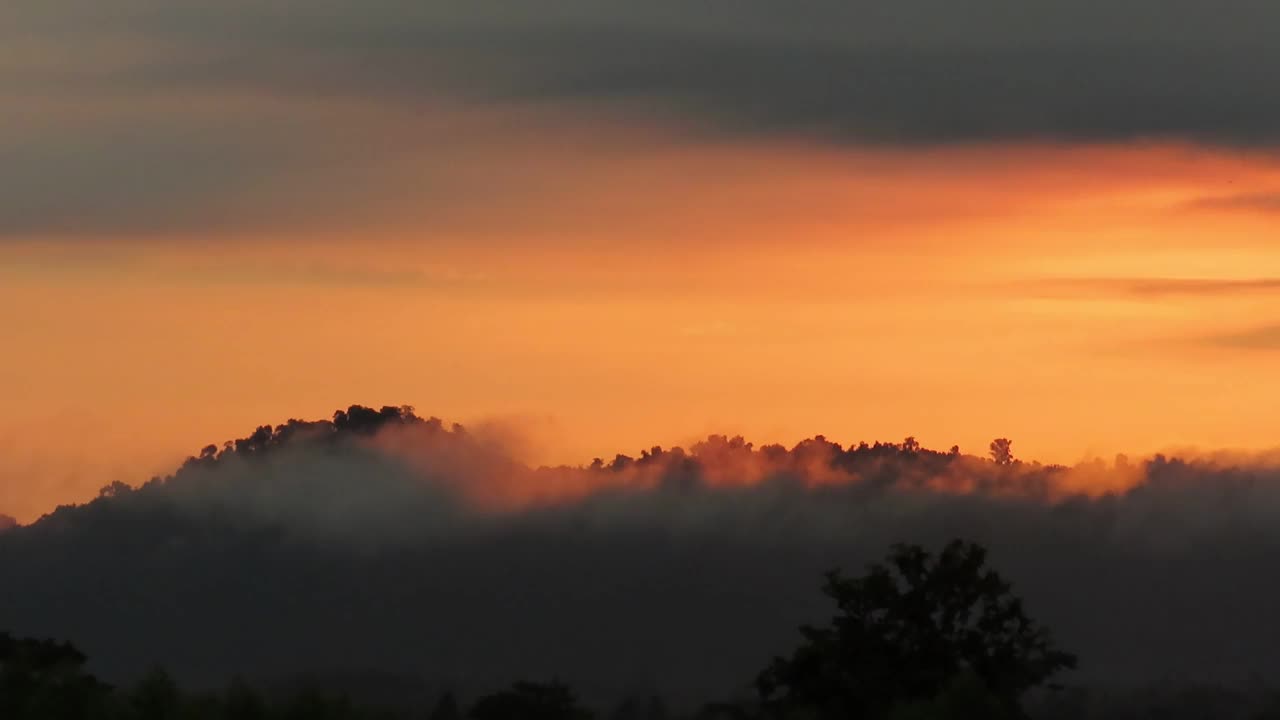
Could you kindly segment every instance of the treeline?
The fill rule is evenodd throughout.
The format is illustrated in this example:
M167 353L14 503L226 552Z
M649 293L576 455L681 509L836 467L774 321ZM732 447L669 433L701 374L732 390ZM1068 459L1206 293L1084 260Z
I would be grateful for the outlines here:
M381 703L359 703L340 690L313 687L290 692L266 692L238 679L222 690L201 692L184 691L167 672L158 668L130 687L116 688L98 680L84 670L85 656L69 644L49 640L17 639L0 633L0 718L7 720L407 720L411 719L450 720L552 719L591 718L567 686L560 683L517 683L510 688L480 698L465 708L451 692L442 693L428 708L383 707ZM663 708L660 715L649 714L635 717L668 717Z
M957 445L944 452L926 448L912 435L899 442L860 442L846 446L818 434L789 448L777 443L757 446L742 437L714 434L686 449L678 446L669 448L654 446L640 451L636 456L618 452L612 459L595 458L584 468L593 471L615 472L658 466L670 472L699 474L726 470L743 471L742 462L748 458L773 469L811 470L815 460L833 470L866 470L868 463L893 459L907 459L925 475L938 472L951 463L966 457ZM388 428L407 427L420 433L415 440L436 437L459 446L475 442L465 427L457 423L446 424L439 417L420 417L412 406L384 406L378 409L357 405L335 412L331 419L313 421L290 419L278 425L262 425L245 437L206 446L184 462L182 469L215 465L220 459L262 457L292 445L335 446L346 440L370 437ZM1010 439L997 437L988 447L985 454L995 465L1022 465L1014 456ZM1051 472L1067 470L1063 465L1044 466L1037 462L1026 466ZM119 484L106 490L125 490ZM547 471L567 468L540 468Z
M899 442L877 441L843 445L819 434L788 447L777 443L757 445L740 436L713 434L687 448L652 446L633 455L620 453L579 466L529 467L508 457L501 444L478 438L461 425L419 415L408 405L373 408L354 404L324 420L290 419L280 425L263 424L245 437L205 446L168 476L152 478L142 489L153 493L228 464L266 460L287 451L372 458L417 455L435 460L448 456L453 473L475 474L478 466L502 469L487 474L486 482L500 475L508 485L543 489L554 495L555 489L571 488L578 496L615 487L650 487L737 486L775 480L811 484L859 482L872 491L883 488L1009 492L1025 496L1046 496L1073 467L1018 461L1008 438L995 438L982 457L963 453L955 444L945 451L926 448L912 435ZM101 489L100 498L129 496L136 488L118 481ZM397 443L371 444L373 437L400 431ZM1104 470L1100 458L1087 468L1091 473Z
M822 588L836 608L829 625L801 627L801 643L789 654L775 657L754 679L752 701L706 705L696 718L858 718L900 720L915 718L1024 718L1023 697L1059 672L1076 666L1075 656L1056 648L1048 630L1029 617L1008 581L986 565L986 551L976 544L953 540L935 555L917 546L895 546L884 562L874 563L858 578L829 571ZM166 673L155 671L134 688L116 691L85 672L85 656L68 644L1 636L0 644L0 716L8 720L189 720L342 719L407 717L403 712L359 708L344 698L312 692L281 702L271 702L241 682L221 693L185 694ZM465 717L474 720L584 720L594 717L563 683L522 683L476 700L465 711L452 695L442 695L428 716L434 720ZM670 715L659 700L622 706L611 717L656 720Z
M1051 685L1052 677L1075 666L1077 658L1056 646L1049 631L1030 617L1009 582L987 565L984 547L955 540L934 555L918 546L895 545L884 561L872 564L857 578L830 571L821 587L836 609L828 625L800 627L801 642L788 654L775 657L752 681L748 697L685 711L672 710L657 696L627 699L605 712L593 712L562 682L522 682L466 702L448 691L421 707L383 707L377 702L356 702L339 690L313 687L290 693L264 692L239 679L217 692L184 691L165 671L156 669L130 687L111 687L86 671L86 656L66 642L17 638L0 632L0 718L7 720L588 720L850 720L1117 720L1135 718L1214 718L1218 720L1268 720L1280 717L1280 696L1259 689L1249 692L1193 688L1142 693L1108 694Z
M69 638L93 657L89 667L116 687L88 693L116 714L134 712L134 680L157 662L190 687L212 688L236 674L251 678L270 718L300 703L335 704L354 714L380 700L427 718L440 680L457 691L456 711L466 718L480 700L516 678L565 680L602 719L614 717L613 702L626 687L661 688L668 706L641 697L622 717L686 717L699 700L724 696L768 669L767 680L708 713L770 718L812 710L810 717L945 717L951 703L977 703L979 717L1001 717L989 706L1045 718L1102 717L1129 707L1129 717L1176 717L1179 708L1202 708L1188 717L1263 718L1270 690L1122 695L1069 690L1012 693L1002 671L975 684L964 653L938 653L919 675L886 652L904 638L921 647L956 647L952 636L902 634L929 623L899 622L899 637L872 639L880 648L865 658L845 648L838 633L808 632L800 637L814 651L769 664L770 655L793 644L796 623L826 614L810 584L826 567L860 565L898 537L932 544L966 536L993 548L1034 609L1085 662L1070 681L1140 687L1171 677L1241 687L1249 676L1280 677L1279 575L1261 572L1280 552L1274 509L1280 497L1280 468L1273 459L1247 463L1155 459L1097 467L1098 473L1133 475L1127 489L1102 494L1062 492L1095 477L1089 464L1066 469L1015 460L1008 440L993 441L988 457L927 450L914 440L844 446L817 436L788 448L717 435L687 448L657 448L573 468L532 468L505 463L484 433L418 417L410 407L353 408L318 422L292 420L200 452L172 476L137 489L113 485L98 499L0 534L0 625L20 636ZM49 697L76 697L75 686L16 683L1 717L53 717ZM339 674L304 697L275 682L313 669L340 673L367 668L411 680L372 687ZM472 492L507 488L567 488L553 501L499 508L469 503ZM215 714L227 693L175 692L182 705ZM853 678L813 681L855 660L863 669ZM889 679L866 684L865 668L899 667ZM891 560L884 564L901 589L907 574Z
M0 646L8 651L15 645L55 647L55 654L71 653L69 664L18 680L11 655L0 660L0 716L8 720L309 720L657 720L753 720L778 717L764 714L754 700L709 703L693 710L674 708L658 695L635 696L612 703L604 710L594 710L576 698L571 688L554 680L543 683L523 682L471 701L446 691L421 707L354 699L344 690L313 687L290 691L262 690L237 679L221 690L201 692L184 690L165 672L157 669L130 687L114 688L85 674L74 648L46 641L16 640L0 633ZM1280 693L1262 688L1246 690L1190 684L1131 690L1056 689L1025 700L1025 718L1032 720L1273 720L1280 718ZM983 690L959 682L938 699L900 708L890 720L984 720L1006 716L966 713L966 704ZM797 718L818 718L822 716L796 713Z

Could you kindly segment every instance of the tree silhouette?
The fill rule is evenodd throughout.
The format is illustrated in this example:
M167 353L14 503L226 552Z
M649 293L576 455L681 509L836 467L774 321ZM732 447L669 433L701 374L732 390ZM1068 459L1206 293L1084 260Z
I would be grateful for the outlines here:
M666 705L661 698L656 695L652 695L647 698L635 697L628 698L618 705L609 716L609 720L666 720L669 716Z
M846 578L837 571L827 573L824 591L836 604L838 612L828 627L801 627L805 642L788 658L776 658L757 679L757 687L766 708L779 713L803 711L821 718L886 718L914 703L930 703L968 676L989 696L988 701L1017 717L1021 695L1063 669L1074 667L1075 657L1055 648L1047 631L1025 615L1022 601L1011 593L1011 584L985 565L986 551L981 546L957 540L948 544L936 558L918 546L896 545L884 563L872 564L861 578Z
M575 696L567 686L557 681L546 683L517 682L509 689L484 697L477 701L468 716L474 720L591 720L591 713L580 707Z
M96 708L100 707L110 689L83 670L87 658L73 646L48 640L22 639L0 632L0 718L7 720L21 720L25 718L70 718L87 717Z
M105 498L122 497L133 491L133 488L125 483L117 480L99 489L98 498Z
M1011 448L1012 442L1009 438L997 438L990 443L989 452L992 459L997 465L1008 465L1013 463L1014 459Z
M133 690L132 700L135 716L139 720L167 720L176 716L182 705L181 693L173 678L163 669L155 668L144 677Z
M240 678L233 680L224 694L223 702L227 717L236 720L266 720L268 713L267 705L262 696Z
M429 720L459 720L461 715L455 695L451 691L446 691L438 699L429 717Z

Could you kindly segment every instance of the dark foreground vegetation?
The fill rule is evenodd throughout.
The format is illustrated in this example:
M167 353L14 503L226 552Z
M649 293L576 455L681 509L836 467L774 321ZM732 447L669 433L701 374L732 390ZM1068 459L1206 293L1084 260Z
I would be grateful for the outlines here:
M774 658L750 684L751 695L686 711L673 710L658 696L626 699L608 712L599 714L584 706L569 687L559 682L515 682L511 687L465 702L446 689L427 706L413 708L376 702L357 703L337 690L313 687L291 693L265 692L237 679L221 692L184 692L166 672L157 668L132 687L114 688L85 671L86 657L72 645L51 640L21 639L0 633L0 718L11 720L355 720L418 718L434 720L586 720L596 717L624 720L654 720L679 717L719 719L1015 720L1029 718L1280 718L1280 703L1261 694L1197 689L1141 696L1106 696L1047 684L1057 672L1075 667L1076 657L1056 647L1048 631L1029 617L1008 582L986 565L986 551L979 545L954 540L934 556L918 546L895 545L885 562L872 564L862 576L848 577L835 570L827 574L822 590L836 608L828 625L800 627L801 641L790 653Z
M914 440L843 447L818 435L789 449L714 435L686 450L656 448L579 467L530 468L478 434L417 416L408 408L352 408L318 422L291 421L200 452L172 475L135 488L117 482L88 504L64 507L26 526L0 520L0 626L12 632L0 641L0 719L345 718L881 718L1201 718L1253 720L1280 716L1267 678L1280 677L1280 577L1266 571L1280 555L1280 468L1272 461L1150 459L1060 467L1020 461L1005 438L993 441L984 456L928 450ZM556 492L493 507L485 501L544 487ZM826 574L820 595L812 589L825 568L862 566L863 575ZM916 541L869 565L878 550L905 536ZM1072 489L1099 480L1120 489L1098 495ZM1019 591L987 568L985 546ZM66 637L77 645L22 638ZM803 619L826 619L795 632Z
M918 546L895 546L885 563L873 564L862 577L850 578L832 570L822 588L837 610L827 627L801 627L802 642L788 655L776 657L754 680L755 697L752 701L711 703L697 713L699 717L822 718L1023 718L1022 697L1059 671L1075 666L1075 657L1054 647L1048 631L1030 619L1008 583L985 564L985 550L976 544L953 541L935 557ZM85 656L69 644L0 636L0 717L12 720L108 718L123 720L303 718L397 718L396 711L359 709L347 699L315 691L274 703L240 682L222 693L184 694L164 671L154 671L133 689L115 690L84 671ZM594 717L563 684L518 682L509 689L479 698L464 713L475 720L568 720ZM659 699L623 705L613 714L618 717L651 718L668 715ZM429 714L438 720L465 716L455 696L444 693Z
M1053 676L1076 665L1076 657L1056 647L1049 631L1030 618L1009 583L986 565L986 550L977 544L953 540L934 556L919 546L895 545L884 562L872 564L862 576L848 577L836 570L827 574L822 589L836 609L828 625L800 627L800 642L790 653L774 658L758 675L741 698L708 703L696 709L673 709L658 695L625 699L607 712L597 712L581 703L570 687L558 681L522 682L466 702L447 688L419 708L375 699L358 702L338 690L317 685L288 692L259 689L237 678L220 691L183 691L169 674L158 668L130 687L112 687L85 670L86 656L67 642L19 638L0 632L0 718L7 720L470 720L659 720L670 718L709 720L865 719L870 720L966 720L1182 718L1280 718L1280 697L1263 691L1235 692L1206 688L1107 694L1049 684Z

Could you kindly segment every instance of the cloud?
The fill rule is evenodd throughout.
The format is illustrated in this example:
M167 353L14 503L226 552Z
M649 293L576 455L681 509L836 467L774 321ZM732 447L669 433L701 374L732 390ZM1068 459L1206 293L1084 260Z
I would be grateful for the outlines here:
M1148 297L1179 296L1230 296L1249 293L1267 293L1280 291L1280 278L1267 277L1242 279L1149 277L1120 278L1111 277L1107 278L1059 278L1036 282L1039 291L1062 292L1073 295L1112 295L1119 294Z
M1254 328L1232 333L1217 335L1208 338L1207 342L1217 346L1251 350L1280 350L1280 325L1265 325Z
M1280 193L1270 192L1260 192L1206 197L1195 200L1185 206L1189 209L1213 211L1240 211L1267 214L1280 213Z
M1280 581L1261 571L1280 548L1280 465L1273 456L1098 461L1069 468L1025 463L999 467L981 458L881 444L846 448L818 437L789 449L715 436L687 450L655 448L582 467L533 468L512 460L500 438L405 417L402 410L351 408L330 421L266 426L222 449L210 446L173 476L138 489L112 487L95 503L62 509L0 539L0 572L17 592L0 593L0 613L17 633L74 637L104 669L126 676L160 659L187 678L219 682L232 672L267 675L310 669L373 667L422 673L432 681L482 689L519 676L558 674L594 698L646 687L700 699L729 693L796 640L795 625L829 613L817 591L818 573L835 565L855 570L899 540L935 545L957 535L978 540L1065 646L1082 656L1081 679L1123 684L1179 675L1230 681L1280 671L1280 637L1272 628Z
M1259 29L1280 20L1280 11L1255 2L1232 2L1218 13L1189 2L1126 1L1102 11L1061 0L1038 4L1033 13L1002 0L988 0L962 8L936 0L912 0L887 9L878 3L817 0L784 10L762 2L697 5L662 3L645 10L620 2L561 2L538 12L491 13L442 3L413 6L401 2L290 4L292 12L203 4L176 9L150 6L141 25L149 37L167 38L175 56L165 66L132 66L122 78L143 85L247 86L272 94L317 94L404 103L450 94L480 101L496 98L583 103L633 113L646 107L724 129L797 132L856 142L937 143L1022 139L1107 140L1166 137L1230 144L1269 144L1278 139L1280 104L1267 90L1268 68L1276 68L1280 55ZM234 30L239 39L231 53L226 42Z
M0 235L105 235L216 231L251 220L262 222L280 221L272 215L289 213L275 198L254 197L254 188L302 174L307 164L286 150L298 144L259 120L252 131L223 117L218 123L177 116L127 118L122 121L107 120L71 128L7 133L0 147L6 162L0 176Z
M284 224L325 226L336 215L373 219L407 186L429 185L432 211L443 212L478 192L494 194L492 183L459 181L496 161L461 153L457 136L406 128L458 109L504 119L507 130L537 136L541 130L520 112L534 107L566 124L619 127L656 126L702 138L732 135L817 138L827 143L908 146L1037 140L1105 142L1160 138L1239 147L1272 146L1280 139L1280 100L1269 89L1280 52L1262 30L1280 22L1280 9L1244 0L1215 5L1137 0L1099 6L1056 0L1028 9L1002 0L963 5L927 0L893 4L815 0L784 8L758 1L726 4L561 2L499 12L454 3L334 0L319 3L169 2L130 0L108 12L80 0L52 0L36 8L0 10L0 100L23 110L3 120L0 148L0 235L194 232L227 226ZM503 134L468 137L464 146L476 151Z

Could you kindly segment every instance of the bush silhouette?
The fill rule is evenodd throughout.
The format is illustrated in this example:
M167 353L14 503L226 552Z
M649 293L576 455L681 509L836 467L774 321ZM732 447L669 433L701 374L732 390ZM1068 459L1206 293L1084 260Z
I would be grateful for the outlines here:
M17 720L24 718L47 718L51 719L88 717L102 707L110 689L83 670L86 657L70 644L44 640L15 638L0 632L0 718Z

